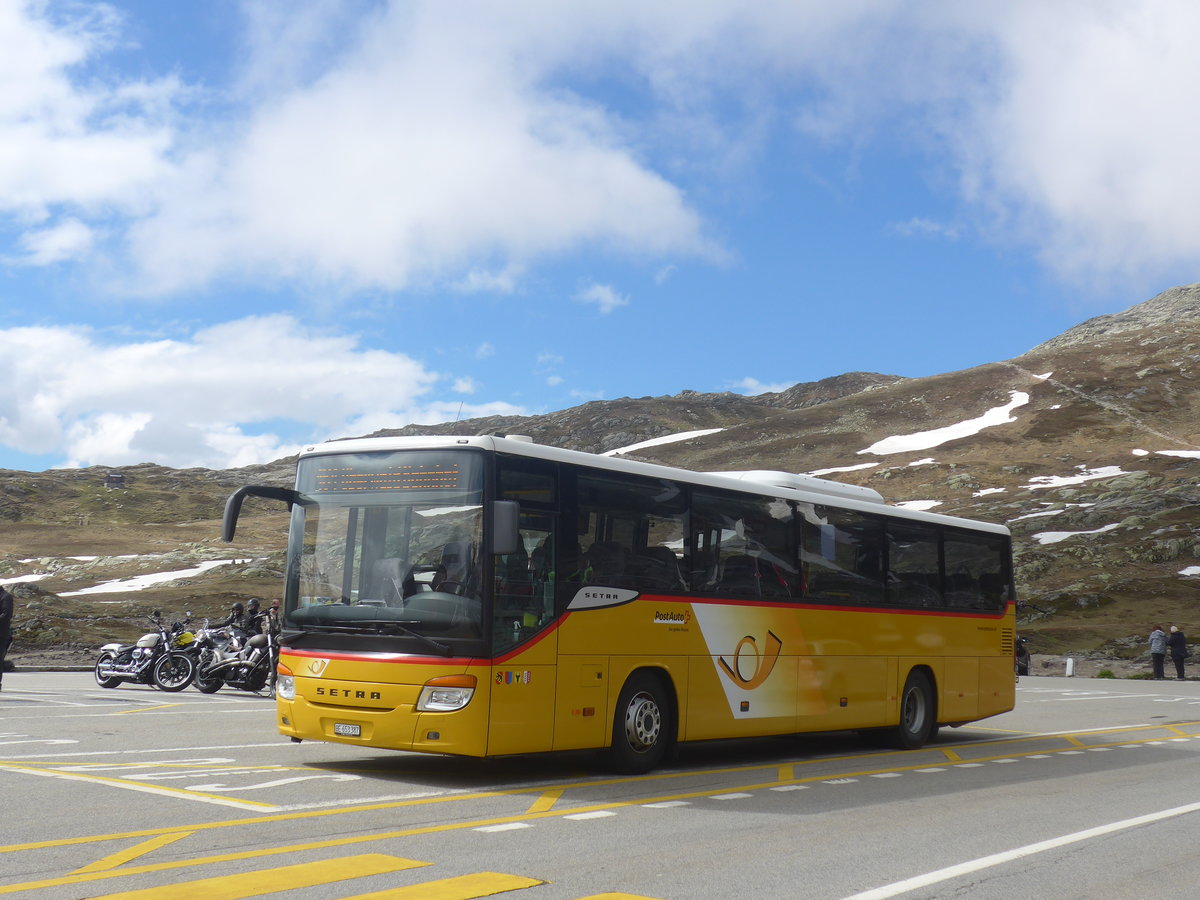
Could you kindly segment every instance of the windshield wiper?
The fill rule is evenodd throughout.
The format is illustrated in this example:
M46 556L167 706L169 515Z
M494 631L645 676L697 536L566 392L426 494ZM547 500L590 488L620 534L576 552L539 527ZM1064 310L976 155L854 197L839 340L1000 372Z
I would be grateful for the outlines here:
M357 621L352 625L335 625L323 623L307 626L307 630L316 631L349 633L400 634L413 637L442 655L451 656L451 647L446 644L411 629L406 625L419 624L419 620L407 620L403 622L391 619L383 620L366 619Z

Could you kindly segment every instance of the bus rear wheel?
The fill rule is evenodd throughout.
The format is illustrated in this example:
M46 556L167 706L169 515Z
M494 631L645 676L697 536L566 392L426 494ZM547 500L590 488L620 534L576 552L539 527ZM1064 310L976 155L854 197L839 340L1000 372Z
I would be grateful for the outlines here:
M907 677L900 700L900 723L890 732L891 744L902 749L918 749L930 740L936 730L936 710L932 683L927 673L915 668Z
M614 716L611 746L607 755L611 768L623 774L637 774L649 771L661 762L669 745L673 718L670 696L661 679L647 672L636 672L626 683L620 694Z

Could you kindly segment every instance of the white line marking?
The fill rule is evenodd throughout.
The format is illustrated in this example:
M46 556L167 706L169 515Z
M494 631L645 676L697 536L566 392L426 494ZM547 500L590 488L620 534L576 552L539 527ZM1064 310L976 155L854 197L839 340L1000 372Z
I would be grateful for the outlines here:
M9 759L46 759L65 758L70 759L99 756L104 757L165 753L175 753L220 750L243 749L279 748L287 745L278 740L274 742L237 745L226 745L218 747L195 747L132 749L97 751L87 751L75 753L61 753L29 754L18 756L5 757Z
M571 814L563 817L570 820L585 820L616 816L614 811L595 811L577 814Z
M52 770L43 770L32 768L4 765L3 770L39 776L86 782L121 789L147 793L174 799L181 799L259 812L272 812L276 810L275 806L265 803L249 801L245 802L229 799L193 794L188 791L143 784L108 778L102 780L84 775Z
M677 807L690 805L690 803L686 801L666 801L657 803L643 804L644 808L660 809Z
M948 867L850 896L845 900L884 900L915 890L985 869L1072 844L1124 830L1200 811L1200 803L1193 803L1092 828Z
M492 833L533 827L527 823L508 823L491 826L486 826L475 828L474 831Z
M187 786L186 790L204 792L216 792L247 791L281 786L310 780L325 779L342 782L346 781L359 780L361 776L350 774L314 775L297 776L273 780L256 784L233 786L228 786L223 783L192 785Z
M713 795L710 799L723 801L728 800L733 800L749 798L753 795L749 793L739 792L737 793L731 793L727 794Z

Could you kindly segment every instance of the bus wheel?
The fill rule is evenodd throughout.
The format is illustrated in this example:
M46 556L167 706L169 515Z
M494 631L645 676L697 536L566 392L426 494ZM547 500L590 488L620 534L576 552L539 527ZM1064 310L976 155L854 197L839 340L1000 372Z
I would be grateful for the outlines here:
M916 749L921 747L929 740L935 729L936 715L932 685L929 676L922 670L914 670L908 674L901 697L900 708L900 724L891 732L892 744L903 749Z
M671 705L667 691L660 679L646 672L639 672L631 676L622 690L615 711L611 746L608 755L609 763L615 771L626 774L636 774L651 770L661 762L670 743Z

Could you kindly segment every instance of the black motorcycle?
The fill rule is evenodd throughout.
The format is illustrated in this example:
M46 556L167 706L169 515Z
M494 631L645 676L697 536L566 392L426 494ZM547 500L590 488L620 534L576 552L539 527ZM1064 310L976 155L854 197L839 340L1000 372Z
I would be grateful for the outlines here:
M144 635L134 644L109 643L102 647L94 668L95 680L101 688L114 688L124 682L151 685L168 692L181 691L191 683L196 673L195 661L187 650L195 636L187 628L191 614L187 612L185 621L165 624L159 611L155 611L149 618L156 629Z
M227 627L219 629L202 628L197 636L197 668L195 683L198 690L204 693L214 693L224 685L256 693L274 687L279 654L278 629L274 616L268 616L266 633L247 635Z

